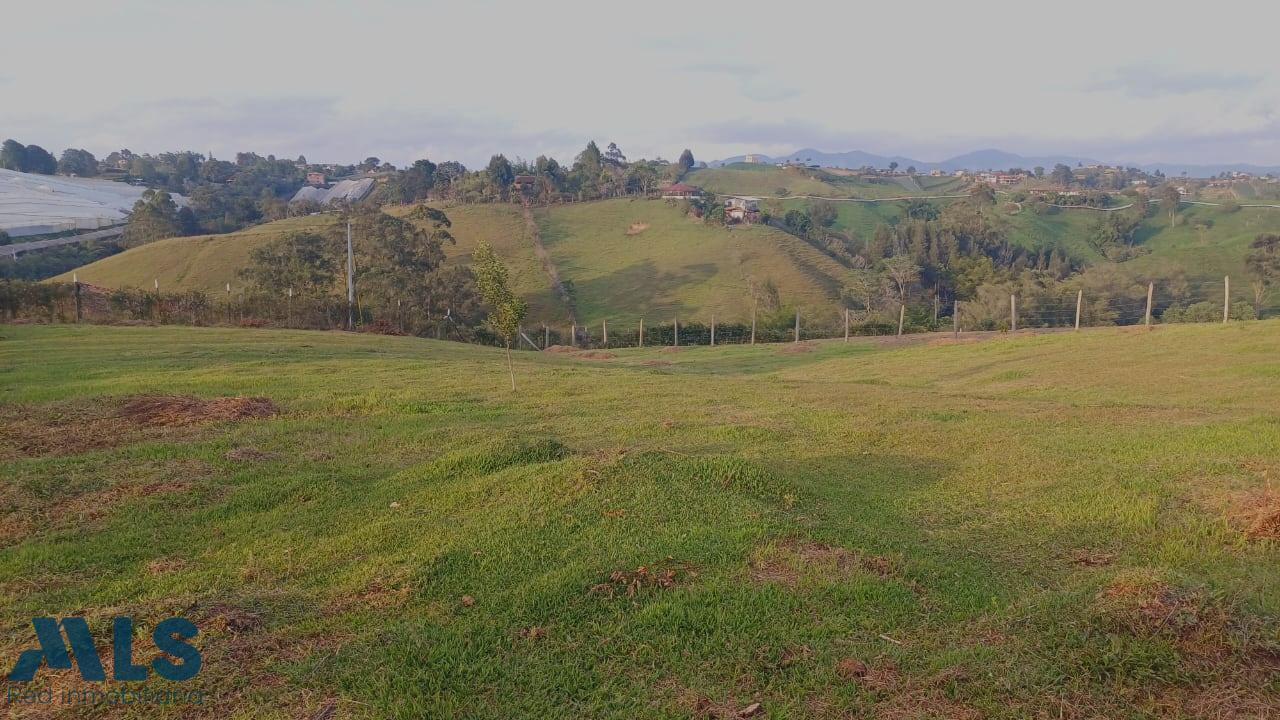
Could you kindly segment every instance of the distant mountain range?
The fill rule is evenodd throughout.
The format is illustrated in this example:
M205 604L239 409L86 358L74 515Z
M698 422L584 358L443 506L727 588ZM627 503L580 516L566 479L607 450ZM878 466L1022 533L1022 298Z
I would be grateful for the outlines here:
M1024 156L996 149L979 150L936 162L928 162L902 156L886 156L860 151L832 153L810 148L804 148L783 156L754 155L758 162L773 163L789 161L832 167L853 169L867 166L885 169L892 162L897 162L900 168L914 167L921 172L936 170L951 172L958 170L1003 170L1013 168L1032 169L1039 166L1049 170L1058 163L1070 166L1103 164L1132 166L1148 172L1160 171L1169 176L1178 176L1184 173L1194 177L1208 177L1227 172L1247 172L1259 175L1271 173L1280 175L1280 166L1260 166L1240 163L1230 164L1184 164L1172 163L1134 164L1115 162L1104 162L1090 158L1074 156ZM707 163L712 167L744 161L745 154Z

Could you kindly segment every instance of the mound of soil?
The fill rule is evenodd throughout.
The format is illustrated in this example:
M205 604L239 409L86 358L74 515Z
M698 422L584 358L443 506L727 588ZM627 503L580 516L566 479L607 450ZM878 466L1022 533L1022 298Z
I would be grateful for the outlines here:
M140 396L127 401L117 413L117 417L137 425L174 427L199 424L209 422L268 417L277 413L279 408L267 397L224 397L207 400L190 396Z
M638 235L646 230L651 226L647 223L637 222L631 224L626 232L626 235L631 236Z

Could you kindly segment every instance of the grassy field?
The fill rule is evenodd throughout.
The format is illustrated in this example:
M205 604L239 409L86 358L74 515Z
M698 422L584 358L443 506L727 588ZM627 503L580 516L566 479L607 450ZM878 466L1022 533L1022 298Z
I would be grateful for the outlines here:
M569 308L554 290L550 280L533 249L533 240L518 206L501 204L442 206L452 224L451 233L455 238L456 245L445 247L448 265L469 265L473 251L483 242L491 244L504 261L509 271L511 288L529 303L530 318L558 321L569 317ZM410 211L409 205L387 209L391 214L399 216Z
M30 616L83 614L102 638L113 615L134 615L142 628L174 614L196 621L204 669L187 685L207 692L204 706L83 711L93 716L287 718L1271 718L1280 713L1280 584L1277 501L1269 486L1280 473L1280 322L1008 337L975 344L929 341L624 351L608 361L519 352L513 394L498 351L410 338L236 329L6 326L0 329L0 665L31 644ZM273 416L221 421L191 400L168 414L139 414L135 395L260 396L279 408ZM43 670L38 685L69 686L68 671ZM134 657L153 657L149 638L138 636Z
M667 202L612 200L538 210L543 240L562 277L572 280L580 322L594 323L606 318L634 326L642 313L652 322L669 322L678 314L684 322L709 322L712 312L722 320L748 321L754 289L771 280L776 285L784 303L799 305L818 315L825 310L835 314L845 269L800 239L778 230L759 226L726 229L691 220Z
M292 218L256 226L237 232L220 235L198 236L166 239L142 245L74 270L82 282L113 288L124 287L151 288L157 279L163 289L223 291L227 282L238 288L244 283L236 276L239 270L248 266L252 250L290 232L327 230L334 221L333 215ZM52 279L61 282L70 282L74 272L68 272Z

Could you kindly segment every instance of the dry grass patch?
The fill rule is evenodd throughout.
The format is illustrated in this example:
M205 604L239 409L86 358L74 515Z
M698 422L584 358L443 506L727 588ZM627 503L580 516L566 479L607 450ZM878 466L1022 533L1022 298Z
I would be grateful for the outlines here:
M268 417L276 414L278 409L274 402L264 397L220 397L207 400L190 396L142 396L129 399L120 409L117 416L138 425L152 426L178 427L213 422Z
M227 451L224 457L229 460L239 462L252 462L278 459L281 456L277 453L265 451L252 447L238 447Z
M647 590L665 590L691 581L698 575L688 565L668 557L658 563L646 566L640 566L633 570L616 570L611 572L606 580L589 588L589 594L602 596L611 599L619 596L632 598Z
M844 548L820 543L792 539L764 546L756 552L749 565L749 571L752 581L759 583L774 583L796 588L805 578L844 579L859 573L867 573L888 578L896 573L895 564L887 557L865 554Z
M188 396L135 396L124 398L107 398L50 404L41 406L17 405L0 408L0 459L20 457L38 457L77 454L93 450L128 445L146 439L165 435L166 430L184 428L216 422L268 417L278 412L277 406L267 397L222 397L207 400Z
M806 341L804 342L795 342L785 345L777 351L782 354L800 354L814 352L817 348L816 343Z
M639 235L650 227L650 223L640 222L632 222L629 226L625 234L629 236Z

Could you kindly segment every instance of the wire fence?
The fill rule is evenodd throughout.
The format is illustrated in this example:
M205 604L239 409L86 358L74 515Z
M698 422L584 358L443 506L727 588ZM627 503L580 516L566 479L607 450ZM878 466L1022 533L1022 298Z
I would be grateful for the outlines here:
M824 311L748 309L733 316L680 317L677 313L609 318L592 323L531 323L521 328L515 346L528 350L544 350L558 346L580 349L610 349L653 346L740 345L939 332L1009 331L1195 322L1228 322L1280 316L1280 296L1251 285L1241 288L1226 278L1221 281L1178 282L1117 290L1047 288L1017 293L984 288L976 299L945 304L930 300L902 303L893 309ZM349 306L344 298L330 296L310 298L287 292L279 296L246 293L168 292L127 289L110 290L82 283L36 283L0 281L0 316L12 323L162 324L340 330L416 336L487 345L505 344L479 321L466 321L449 309L433 312L405 303Z

